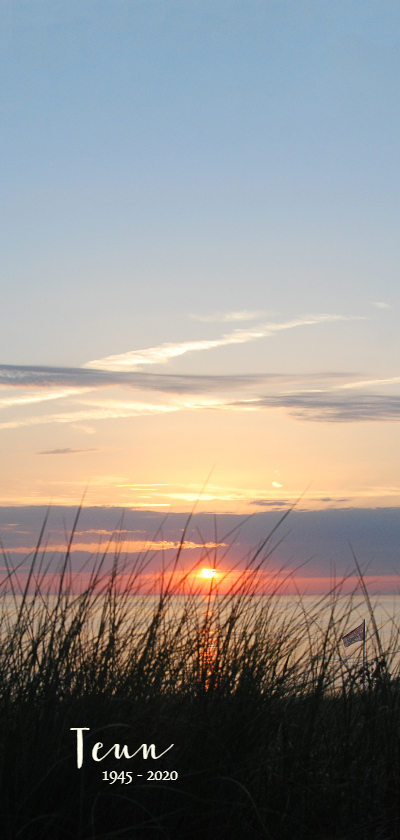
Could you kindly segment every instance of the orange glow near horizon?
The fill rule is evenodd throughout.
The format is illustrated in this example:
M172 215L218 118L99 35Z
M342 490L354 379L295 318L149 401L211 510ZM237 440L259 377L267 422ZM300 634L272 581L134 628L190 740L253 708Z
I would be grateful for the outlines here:
M387 423L383 437L378 423L358 424L356 437L351 423L301 423L280 409L263 412L233 411L229 413L229 434L226 433L227 412L202 409L198 411L178 411L150 417L120 417L97 420L88 435L69 413L71 423L40 424L41 416L29 418L32 424L5 431L0 482L0 501L3 506L48 504L73 506L78 504L90 477L85 506L113 506L131 509L189 513L195 503L197 512L235 513L244 514L264 511L275 505L278 510L284 510L298 499L313 480L296 509L321 510L328 506L368 508L399 506L398 462L391 456L397 445L397 423ZM208 472L215 461L219 465L207 483ZM270 451L270 440L274 442L274 455Z
M332 590L332 578L325 576L302 577L281 572L273 574L260 573L256 576L252 573L250 582L247 570L228 570L222 573L216 573L215 595L236 594L245 593L250 596L274 595L279 596L328 596ZM118 574L118 594L127 593L140 596L155 595L162 591L165 580L159 572L140 572L133 576L126 573ZM205 591L201 584L214 579L214 575L209 576L193 571L174 572L169 580L170 592L176 595L195 594L202 595ZM398 596L398 583L399 579L397 575L371 575L363 578L372 598L378 595ZM336 581L337 594L343 596L354 594L361 595L358 576L351 575ZM85 590L92 580L90 571L76 572L71 583L71 591L76 593ZM49 571L42 578L43 592L54 587L57 591L59 584L59 574ZM19 585L24 588L29 578L29 570L19 569L17 575ZM104 587L107 581L107 574L99 579L99 585ZM32 592L37 583L31 580ZM4 570L3 584L8 576ZM213 568L205 570L214 572Z

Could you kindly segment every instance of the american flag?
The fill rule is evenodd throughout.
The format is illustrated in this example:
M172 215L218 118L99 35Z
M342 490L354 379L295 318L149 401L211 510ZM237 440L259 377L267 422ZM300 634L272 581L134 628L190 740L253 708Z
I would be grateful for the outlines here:
M342 636L342 639L345 647L347 647L358 641L364 641L365 637L365 619L361 624L348 633Z

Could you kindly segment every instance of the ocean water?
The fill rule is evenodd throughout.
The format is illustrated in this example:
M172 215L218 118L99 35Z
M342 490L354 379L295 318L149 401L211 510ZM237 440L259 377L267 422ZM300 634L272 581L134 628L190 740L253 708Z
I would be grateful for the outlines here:
M337 650L331 660L350 669L362 664L363 643L359 641L346 649L340 638L366 620L366 657L372 672L375 658L385 655L391 675L395 678L400 668L400 595L373 595L369 605L363 595L344 595L335 599L331 596L257 595L246 596L242 602L213 594L209 595L183 595L174 595L169 600L163 616L162 623L167 632L176 630L180 625L182 617L186 615L185 633L188 628L202 635L205 658L213 661L216 648L216 634L223 633L235 603L240 605L234 635L238 638L243 631L256 634L260 627L267 627L273 638L285 637L289 632L296 641L298 657L320 659L321 643L329 628L331 638L337 638ZM159 595L131 595L120 595L120 606L125 614L120 628L133 643L135 636L147 631L159 603ZM22 598L5 595L0 600L0 638L15 621ZM101 596L94 605L84 632L86 637L96 634L99 629L104 602ZM33 625L39 625L44 608L49 612L55 607L56 599L48 596L45 607L40 599L33 600L28 597L27 604L32 606L31 614Z
M368 603L363 595L337 597L284 595L261 596L253 595L248 598L236 628L236 635L240 634L245 625L250 630L258 618L267 622L274 636L285 635L285 628L296 637L298 657L320 657L321 643L329 628L338 641L337 652L331 659L332 663L350 669L362 666L363 652L363 642L357 642L346 648L342 640L343 636L365 621L365 656L371 674L375 670L376 660L385 657L390 674L395 678L400 670L400 595L374 595ZM208 644L210 648L210 658L215 645L215 634L228 618L233 604L219 599L196 596L197 621L208 620ZM186 607L185 596L174 596L167 611L167 617L177 624ZM157 598L152 598L144 603L133 605L133 609L142 609L147 621L153 613Z

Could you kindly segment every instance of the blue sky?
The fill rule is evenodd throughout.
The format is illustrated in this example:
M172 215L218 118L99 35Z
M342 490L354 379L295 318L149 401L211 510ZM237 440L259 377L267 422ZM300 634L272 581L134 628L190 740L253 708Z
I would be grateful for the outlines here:
M18 2L4 2L0 8L3 130L0 140L3 175L1 195L2 307L0 394L1 504L76 504L89 482L88 504L187 511L213 470L199 508L234 514L269 505L288 506L305 491L304 506L398 507L400 387L399 350L399 7L395 2L172 2Z
M370 307L375 300L398 305L398 261L399 11L396 3L254 2L115 2L16 2L3 4L2 62L4 131L1 146L3 165L3 274L8 316L3 335L3 360L11 363L62 364L80 365L91 358L170 340L215 334L216 327L196 324L187 316L220 311L266 310L290 316L310 311L381 316ZM394 329L387 312L385 323L372 327L379 347L379 332ZM362 330L355 343L367 343Z

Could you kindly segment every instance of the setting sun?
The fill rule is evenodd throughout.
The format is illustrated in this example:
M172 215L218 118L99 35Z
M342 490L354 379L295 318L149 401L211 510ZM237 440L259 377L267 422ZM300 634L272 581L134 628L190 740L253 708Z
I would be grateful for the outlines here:
M216 576L216 570L212 568L203 568L201 571L201 575L206 578L212 578Z

